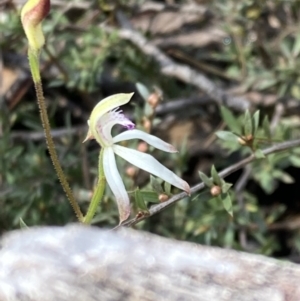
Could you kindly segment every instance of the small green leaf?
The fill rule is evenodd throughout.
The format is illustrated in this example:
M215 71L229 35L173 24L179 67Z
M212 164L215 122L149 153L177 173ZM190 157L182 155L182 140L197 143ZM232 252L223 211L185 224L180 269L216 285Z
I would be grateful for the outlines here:
M296 156L297 155L293 155L289 157L289 159L292 165L296 167L300 167L300 157Z
M154 109L150 106L151 105L147 102L144 107L144 116L152 116L154 113Z
M245 207L246 211L250 212L254 213L252 212L257 212L258 210L258 208L256 204L247 203Z
M277 205L277 206L273 208L273 209L269 214L265 220L267 225L269 225L273 223L280 218L283 213L285 212L286 208L286 206L284 205Z
M297 57L299 55L300 51L300 35L298 34L295 39L295 40L292 51L292 55L295 57Z
M211 175L213 179L213 182L217 185L221 187L222 185L222 180L218 174L216 170L214 165L212 165L211 171Z
M271 140L272 139L272 135L270 127L270 125L269 121L268 116L264 116L266 117L264 118L262 126L265 134L268 140Z
M232 201L230 196L227 192L225 199L224 197L222 200L224 208L229 214L231 216L233 216L232 205Z
M148 209L146 205L142 195L139 189L137 188L135 191L135 199L137 207L143 211L149 212L148 211Z
M261 78L259 82L257 82L255 86L254 86L257 90L262 91L272 87L275 86L278 81L273 75L268 75L268 78Z
M139 82L137 84L136 82L136 87L139 93L144 100L147 101L150 95L150 93L146 86Z
M272 175L276 178L287 184L291 184L294 183L294 179L287 173L277 169L273 171Z
M218 197L213 197L210 195L211 196L206 199L208 200L205 200L205 203L209 205L212 211L213 212L219 210L220 210L220 203L221 203L219 199L218 201ZM202 221L204 224L206 221L210 223L212 222L211 215L210 217L206 215Z
M222 189L222 193L225 193L223 194L227 193L232 186L234 184L224 182L221 187Z
M293 148L292 151L294 154L300 155L300 147L295 147L297 148Z
M154 191L149 191L141 190L140 193L142 196L145 202L155 203L159 203L158 194Z
M255 112L252 118L253 128L253 135L254 137L258 129L259 124L259 120L260 112L259 110Z
M203 202L206 202L211 199L211 196L209 190L205 190L207 191L204 191L201 193L195 196L192 200L193 203L193 201L197 201L199 200Z
M150 181L151 185L154 190L155 191L159 194L163 193L164 192L160 183L159 182L155 177L151 175L150 177Z
M246 110L244 120L244 132L245 136L252 135L253 128L252 125L252 120L249 110Z
M299 83L297 83L291 87L290 90L292 92L290 92L292 96L293 97L297 99L299 99L300 97L300 92Z
M28 229L29 228L20 216L19 222L21 230L22 229Z
M24 148L21 146L17 146L13 147L10 151L3 155L11 160L15 160L16 158L20 157L20 156L22 153Z
M224 121L228 127L231 131L236 133L239 134L241 133L241 127L238 121L230 110L223 106L221 106L221 114Z
M266 171L261 174L261 177L259 181L261 186L267 194L271 194L274 191L275 187L275 181L273 177L269 172Z
M164 182L164 192L168 195L172 194L171 193L171 184L167 182Z
M280 97L284 97L282 96L286 95L287 92L290 86L290 84L289 83L284 81L281 85L279 85L277 94L279 98Z
M231 132L227 131L218 131L215 133L217 137L223 140L230 142L238 142L238 136Z
M291 51L289 47L288 42L283 40L283 43L280 44L280 49L282 53L286 58L290 59L291 55Z
M214 184L212 179L208 178L205 174L200 171L199 170L199 175L204 184L208 187L212 187Z
M224 243L227 248L233 247L232 246L234 242L235 233L234 228L232 224L229 224L225 233L224 238Z
M261 149L257 149L254 154L257 159L261 159L265 158L265 156L262 151Z
M217 200L219 204L220 203L223 202L221 194L217 196L212 198L211 200Z

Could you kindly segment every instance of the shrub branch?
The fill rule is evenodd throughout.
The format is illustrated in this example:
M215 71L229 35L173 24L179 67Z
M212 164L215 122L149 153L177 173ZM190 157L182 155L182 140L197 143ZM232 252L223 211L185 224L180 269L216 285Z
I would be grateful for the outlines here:
M180 193L175 195L171 198L165 202L152 206L149 210L149 214L141 216L138 216L130 220L125 222L119 226L113 229L116 229L122 226L129 227L134 225L162 211L184 198L188 196L184 191ZM265 156L290 149L296 147L300 146L300 139L296 139L298 140L293 140L274 145L261 151ZM226 168L219 172L219 176L223 178L242 168L248 164L256 160L263 160L261 159L257 159L253 153L251 155L237 163L234 164ZM199 192L205 188L207 188L203 182L198 184L191 188L191 193Z

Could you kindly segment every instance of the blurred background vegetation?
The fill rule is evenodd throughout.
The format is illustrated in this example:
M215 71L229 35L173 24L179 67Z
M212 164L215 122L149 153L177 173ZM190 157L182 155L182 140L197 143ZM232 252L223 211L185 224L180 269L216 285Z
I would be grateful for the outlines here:
M300 137L300 1L265 0L155 1L106 1L102 0L76 1L52 0L51 12L43 24L47 44L40 58L46 101L59 157L77 199L85 213L96 180L99 146L92 141L82 145L87 130L86 122L94 105L103 98L114 93L136 91L133 101L123 110L140 128L167 140L179 149L179 154L171 156L159 151L147 150L192 185L200 182L199 171L209 175L212 164L219 170L240 160L250 153L249 147L219 139L214 132L221 130L232 130L237 123L242 126L245 122L244 111L238 106L230 105L230 109L221 111L218 103L194 85L164 73L154 57L120 34L125 29L140 34L174 61L203 75L228 96L239 96L246 100L252 113L260 109L258 134L264 139L255 141L261 149L273 143ZM299 184L300 148L271 156L266 160L260 160L226 178L226 182L234 184L230 190L233 218L228 214L222 203L206 194L195 195L142 222L134 227L169 237L252 252L299 261L300 239L300 213ZM0 162L0 233L19 227L20 217L29 225L63 225L77 221L54 173L46 148L26 56L27 44L19 18L19 11L24 2L20 0L0 0L1 61ZM129 166L120 159L118 165L131 196L136 186L145 191L154 191L147 200L158 203L158 194L169 187L161 187L145 173ZM108 188L93 223L98 226L111 228L118 223L118 211L111 192ZM146 146L138 141L129 143L130 147L142 149ZM149 99L160 99L159 105L153 111ZM140 210L132 196L133 216Z

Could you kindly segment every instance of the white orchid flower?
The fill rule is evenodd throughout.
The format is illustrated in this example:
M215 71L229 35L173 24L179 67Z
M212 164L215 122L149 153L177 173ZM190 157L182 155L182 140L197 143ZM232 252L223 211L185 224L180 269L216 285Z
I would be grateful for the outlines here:
M190 193L190 188L188 184L171 171L158 162L155 158L148 154L115 144L123 140L140 139L157 148L166 152L174 153L178 151L173 146L154 136L139 130L133 128L136 126L118 110L119 106L123 105L129 102L133 94L117 94L106 98L99 102L94 108L88 121L89 128L87 136L85 140L94 139L100 144L103 149L103 167L106 180L116 199L118 206L120 218L120 223L127 219L130 214L130 201L117 167L115 157L115 153L130 163L158 177L180 189ZM112 127L118 123L128 129L128 130L114 137L111 134Z

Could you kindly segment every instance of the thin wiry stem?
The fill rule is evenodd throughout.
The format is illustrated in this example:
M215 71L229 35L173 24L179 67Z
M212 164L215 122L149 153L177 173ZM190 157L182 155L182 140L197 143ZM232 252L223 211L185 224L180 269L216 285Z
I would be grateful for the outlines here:
M246 210L244 200L244 196L243 192L245 188L252 173L252 169L251 166L245 166L241 176L240 177L236 183L235 188L236 197L240 212L244 215L246 214ZM238 233L240 245L241 245L243 249L247 249L247 234L246 227L241 226Z
M149 210L149 214L143 216L139 216L132 219L123 223L115 228L116 229L123 226L128 227L132 226L147 218L148 218L160 212L182 199L188 196L184 191L180 193L175 195L171 198L165 202L152 206ZM300 146L300 139L288 141L278 144L271 146L261 151L266 156L275 153L283 151L296 147ZM253 153L250 156L244 159L239 162L232 165L219 172L219 176L223 178L242 168L253 161L258 160ZM191 194L202 190L206 187L204 183L200 183L191 188Z
M52 162L57 175L64 191L79 221L82 221L83 217L80 208L75 199L66 177L61 167L55 147L53 139L51 135L51 129L48 117L47 110L44 97L43 92L42 84L39 69L39 61L38 54L30 49L29 50L28 55L29 59L30 67L35 87L38 105L39 106L40 114L41 119L47 145Z

